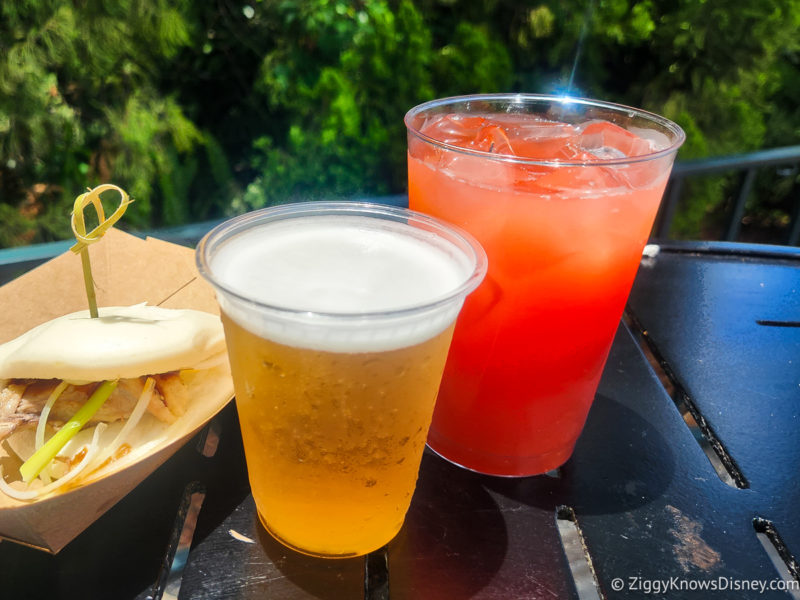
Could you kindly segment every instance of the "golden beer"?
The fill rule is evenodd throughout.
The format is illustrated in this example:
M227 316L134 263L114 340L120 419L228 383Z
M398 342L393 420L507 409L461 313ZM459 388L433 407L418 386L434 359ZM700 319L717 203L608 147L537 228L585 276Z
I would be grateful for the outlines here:
M452 326L428 341L407 348L373 353L341 353L317 351L278 344L254 335L223 315L252 492L264 526L281 542L302 552L327 556L350 556L368 553L392 539L401 527L412 496L452 333Z
M472 238L432 218L408 210L357 203L310 203L269 208L236 218L211 231L197 247L199 271L216 287L228 346L251 489L262 525L278 540L299 552L324 557L345 557L366 554L389 542L401 527L410 504L454 325L465 296L478 285L486 271L485 254Z

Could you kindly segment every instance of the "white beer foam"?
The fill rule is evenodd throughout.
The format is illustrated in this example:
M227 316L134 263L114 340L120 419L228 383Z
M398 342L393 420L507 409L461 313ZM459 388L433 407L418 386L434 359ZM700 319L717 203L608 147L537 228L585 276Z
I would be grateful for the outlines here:
M223 287L263 305L258 307L223 292L217 293L222 310L243 327L263 337L291 346L338 352L369 352L390 350L420 343L443 331L455 320L463 301L463 296L443 305L411 313L394 314L390 312L428 304L448 296L472 275L471 262L456 246L436 235L400 222L357 216L319 215L268 222L225 241L211 260L211 269ZM365 316L365 313L387 312L391 314Z

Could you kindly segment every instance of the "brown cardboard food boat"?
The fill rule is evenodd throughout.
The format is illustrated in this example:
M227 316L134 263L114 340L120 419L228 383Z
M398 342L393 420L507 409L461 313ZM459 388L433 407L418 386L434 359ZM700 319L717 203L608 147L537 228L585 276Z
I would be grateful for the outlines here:
M188 410L173 423L163 428L155 438L88 476L79 483L33 501L19 501L0 494L0 537L56 553L122 498L175 452L233 398L233 386L226 363L217 368L192 379L188 384L190 402ZM213 290L199 275L195 267L193 250L152 238L144 240L112 229L90 249L98 306L125 306L144 303L165 308L187 308L219 314ZM74 253L67 252L0 288L0 343L4 343L47 321L66 314L86 309L86 299L80 260ZM9 447L0 443L0 463L11 460Z

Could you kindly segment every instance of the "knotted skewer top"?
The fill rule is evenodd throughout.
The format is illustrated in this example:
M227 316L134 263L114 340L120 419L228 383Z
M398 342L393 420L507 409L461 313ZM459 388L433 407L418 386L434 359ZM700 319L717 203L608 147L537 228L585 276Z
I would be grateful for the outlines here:
M133 201L123 189L113 184L101 184L76 198L71 216L71 227L77 241L70 249L74 253L80 253L84 275L84 280L89 306L90 316L94 318L98 317L97 304L88 251L88 246L100 240L105 233L122 217L128 206ZM106 219L100 196L104 191L115 190L120 196L120 203L116 210ZM98 225L87 234L84 216L84 210L90 205L94 206L98 219Z

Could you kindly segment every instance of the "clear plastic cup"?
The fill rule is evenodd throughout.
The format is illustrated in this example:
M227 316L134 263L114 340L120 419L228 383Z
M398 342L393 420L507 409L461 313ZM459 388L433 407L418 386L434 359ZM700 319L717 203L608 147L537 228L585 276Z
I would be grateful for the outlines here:
M448 98L425 103L407 112L409 207L459 225L479 239L490 259L487 278L465 303L452 344L429 437L431 448L452 462L482 473L506 476L534 475L554 469L569 459L588 413L677 152L685 134L673 122L641 110L594 100L535 95L503 94Z
M261 521L270 534L291 548L317 557L346 557L365 554L386 544L400 530L412 496L433 408L456 318L466 296L479 284L486 271L486 255L472 237L433 218L407 210L362 203L302 203L264 209L232 219L211 231L197 246L197 260L200 271L216 289L225 330L251 487Z

